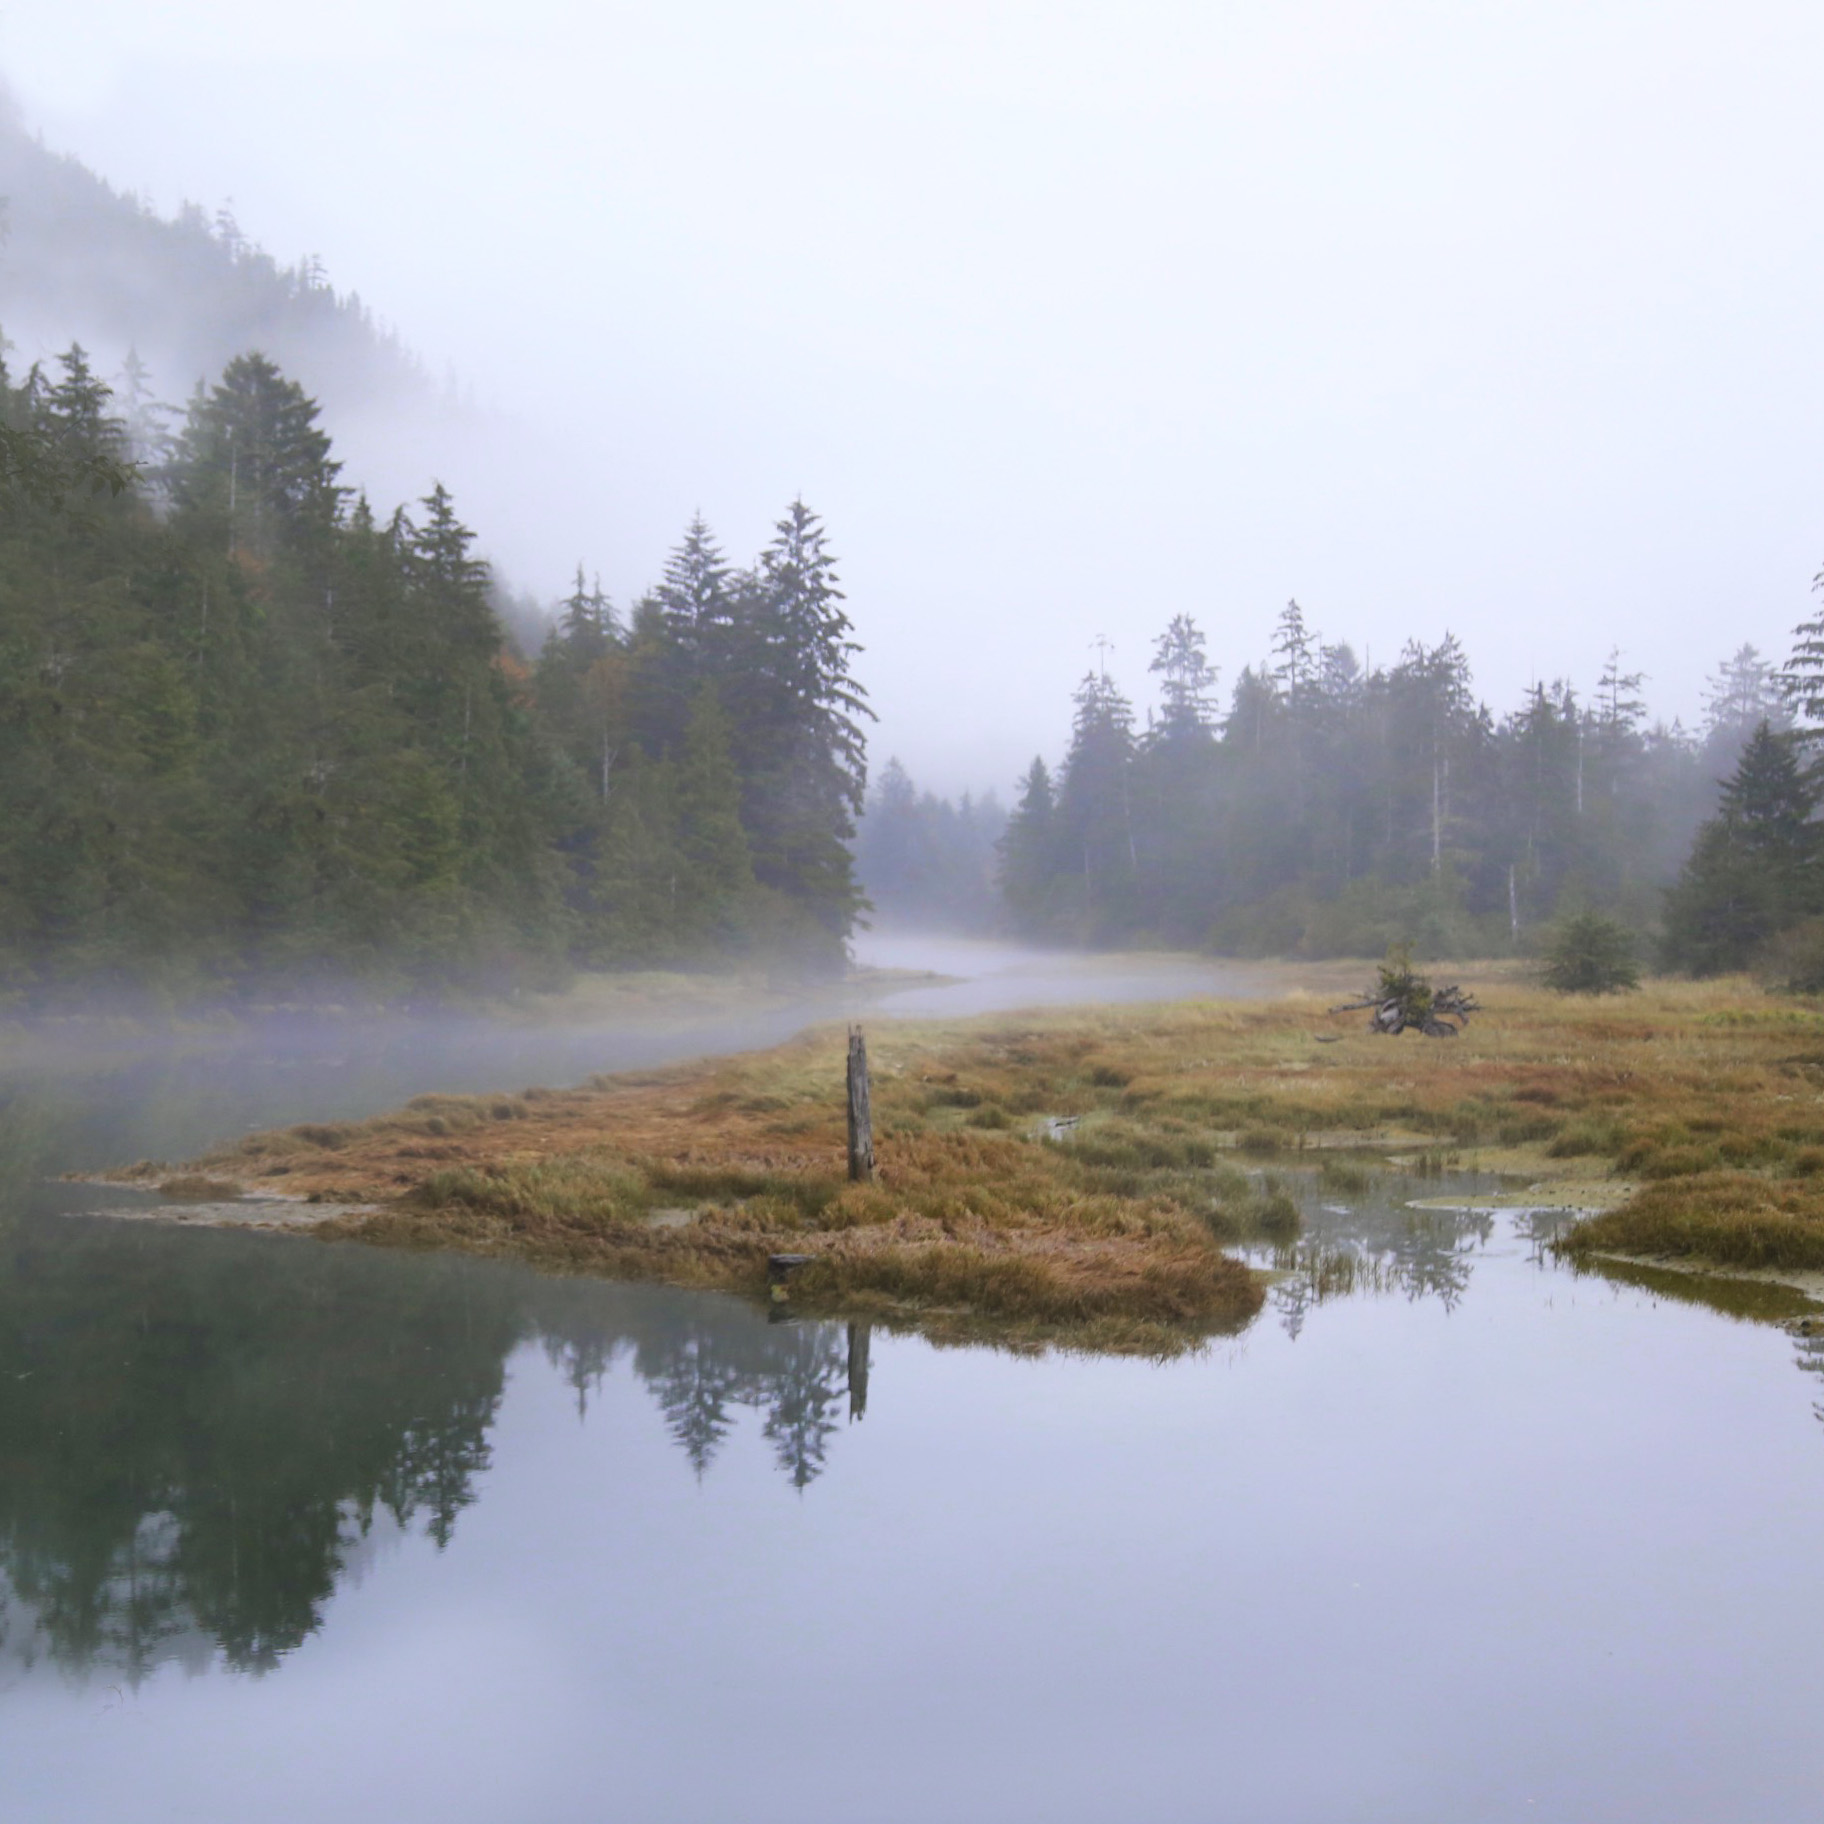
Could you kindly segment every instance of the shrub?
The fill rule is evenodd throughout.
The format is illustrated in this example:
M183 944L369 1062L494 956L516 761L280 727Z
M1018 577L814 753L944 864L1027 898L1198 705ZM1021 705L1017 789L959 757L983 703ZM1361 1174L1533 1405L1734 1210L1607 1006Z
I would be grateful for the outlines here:
M1585 910L1559 922L1548 941L1542 978L1547 987L1561 993L1606 994L1636 990L1639 985L1639 970L1635 959L1633 935L1625 925L1603 913Z

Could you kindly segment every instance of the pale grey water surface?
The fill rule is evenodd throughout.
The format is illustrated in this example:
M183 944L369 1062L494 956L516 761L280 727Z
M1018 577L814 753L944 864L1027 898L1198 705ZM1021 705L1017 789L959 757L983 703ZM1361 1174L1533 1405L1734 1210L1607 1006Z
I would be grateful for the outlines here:
M783 1322L731 1300L277 1237L70 1218L103 1194L44 1178L101 1159L182 1150L248 1122L346 1115L414 1091L551 1080L693 1044L682 1038L292 1025L212 1047L0 1075L0 1817L33 1820L809 1821L1062 1820L1768 1820L1815 1816L1824 1768L1824 1444L1811 1346L1778 1329L1558 1268L1542 1245L1549 1215L1408 1208L1473 1184L1393 1179L1343 1202L1300 1186L1311 1229L1255 1325L1175 1364L1015 1356Z

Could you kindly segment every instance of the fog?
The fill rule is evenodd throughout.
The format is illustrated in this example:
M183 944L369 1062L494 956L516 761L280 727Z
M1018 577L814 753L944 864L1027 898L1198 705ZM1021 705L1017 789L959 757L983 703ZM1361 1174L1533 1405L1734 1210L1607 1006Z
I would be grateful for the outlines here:
M1274 7L792 4L456 7L407 2L248 11L205 0L0 12L0 67L45 138L164 208L231 199L244 230L286 263L311 252L504 422L428 453L516 585L555 598L580 557L622 601L646 585L696 509L741 554L800 490L826 518L840 553L887 752L939 789L1007 787L1034 750L1059 750L1072 686L1106 635L1110 669L1145 702L1150 641L1176 611L1200 618L1225 681L1265 652L1274 614L1293 595L1320 628L1383 660L1407 637L1464 639L1480 693L1504 711L1537 675L1591 683L1611 644L1648 675L1655 710L1695 719L1703 675L1743 638L1781 653L1818 561L1821 245L1813 232L1824 128L1810 91L1824 18L1802 4ZM397 491L400 465L378 450L364 459ZM336 424L361 479L360 438Z

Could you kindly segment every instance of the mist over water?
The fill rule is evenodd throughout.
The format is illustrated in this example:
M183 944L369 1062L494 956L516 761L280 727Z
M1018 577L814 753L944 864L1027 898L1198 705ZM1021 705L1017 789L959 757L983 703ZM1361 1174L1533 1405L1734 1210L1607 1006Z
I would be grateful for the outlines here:
M825 1323L779 1323L729 1298L545 1277L494 1263L96 1218L121 1192L45 1179L140 1152L171 1156L249 1123L367 1113L410 1092L547 1080L775 1035L803 1009L709 1022L530 1029L485 1021L280 1021L215 1042L15 1065L0 1084L0 1445L11 1468L0 1504L0 1708L12 1800L46 1820L132 1813L148 1795L202 1824L261 1815L315 1824L393 1793L458 1820L723 1817L933 1819L1391 1815L1440 1823L1550 1815L1763 1820L1800 1814L1818 1777L1816 1633L1824 1611L1812 1520L1824 1495L1824 1431L1787 1336L1553 1266L1549 1214L1408 1206L1473 1198L1474 1180L1392 1177L1344 1199L1292 1172L1308 1226L1253 1328L1174 1365L951 1349ZM899 995L869 1015L1024 1007L1085 989L1150 999L1224 974L1174 957L1094 960L881 934L861 954L880 966L938 965L968 981Z
M1798 630L1818 549L1820 13L1802 6L1269 7L775 4L250 9L96 0L0 19L0 1814L39 1819L904 1822L1616 1819L1753 1824L1812 1816L1824 1774L1824 1308L1789 1284L1566 1262L1547 1188L1474 1170L1477 1143L1704 1195L1754 1172L1797 1229L1821 1219L1807 995L1824 989L1824 624ZM358 1121L429 1094L512 1093L778 1045L809 1028L985 1016L1018 1100L937 1070L879 1098L881 1181L844 1189L783 1097L704 1098L657 1162L734 1200L703 1250L846 1245L839 1223L985 1269L868 1309L959 1336L1052 1249L1070 1324L1123 1272L1163 1309L1169 1248L1193 1303L1224 1275L1192 1207L1263 1277L1253 1322L1172 1360L953 1344L769 1302L209 1224L225 1208L73 1175L190 1156L254 1130ZM1439 1007L1411 959L1496 956L1530 1026L1467 1039L1464 1101L1413 1154L1355 1161L1363 1136L1403 1133L1438 1045L1272 1029L1201 1101L1095 1047L1151 1045L1141 1004L1280 996L1383 953L1419 1007ZM1770 1086L1765 1132L1624 1132L1627 1100L1513 984L1568 955L1618 994L1651 965L1773 983L1649 989L1658 1017L1734 1032ZM463 1155L431 1113L393 1154L398 1186L470 1156L538 1185L575 1169L574 1235L647 1216L660 1243L691 1211L606 1202L587 1115ZM1359 1125L1320 1135L1316 1069L1366 1045ZM1032 1146L1056 1172L998 1179L993 1149ZM796 1202L746 1157L792 1153Z
M994 939L892 929L865 931L853 946L859 964L886 969L928 970L958 980L908 988L883 999L881 1012L905 1018L952 1018L1032 1006L1162 1001L1191 997L1264 998L1281 990L1277 977L1255 965L1225 963L1176 952L1103 954L1048 949Z

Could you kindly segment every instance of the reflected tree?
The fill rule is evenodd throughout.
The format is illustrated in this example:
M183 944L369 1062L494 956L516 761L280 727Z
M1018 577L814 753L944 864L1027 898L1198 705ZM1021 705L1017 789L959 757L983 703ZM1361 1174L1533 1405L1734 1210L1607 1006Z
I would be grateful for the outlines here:
M747 1403L750 1381L741 1364L731 1358L713 1335L699 1334L682 1338L674 1348L662 1352L649 1348L636 1357L636 1369L656 1396L669 1431L701 1479L731 1429L730 1405Z
M136 1677L194 1636L211 1641L234 1667L265 1670L314 1631L336 1582L381 1515L445 1544L472 1492L520 1320L512 1296L452 1298L442 1266L225 1233L120 1232L114 1225L65 1222L53 1233L26 1223L5 1235L0 1272L0 1450L12 1470L0 1487L0 1553L18 1650L24 1614L39 1645L68 1666L103 1659Z
M1288 1335L1298 1338L1314 1308L1334 1298L1368 1292L1400 1292L1413 1301L1436 1298L1447 1310L1454 1309L1468 1288L1476 1252L1487 1244L1494 1231L1494 1213L1476 1209L1415 1209L1410 1206L1418 1184L1406 1178L1379 1179L1347 1203L1321 1201L1309 1186L1300 1201L1306 1232L1297 1243L1272 1249L1271 1264L1282 1276L1271 1291L1272 1302ZM1435 1179L1424 1187L1436 1191Z
M165 1663L265 1672L316 1630L339 1583L407 1533L446 1547L477 1492L513 1351L538 1346L576 1394L580 1413L620 1359L657 1402L671 1436L700 1477L745 1411L753 1413L786 1479L802 1490L822 1472L842 1398L859 1399L849 1337L839 1324L774 1324L741 1302L671 1289L567 1279L451 1256L418 1257L240 1233L57 1215L85 1193L42 1191L45 1173L105 1146L115 1158L138 1125L183 1131L196 1084L167 1063L0 1083L0 1537L0 1677L42 1663L73 1671L103 1667L134 1682Z
M849 1395L849 1364L846 1334L831 1324L792 1326L782 1365L769 1377L766 1392L768 1414L763 1431L774 1448L778 1463L800 1491L822 1472L829 1439L839 1426L838 1412Z

